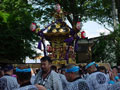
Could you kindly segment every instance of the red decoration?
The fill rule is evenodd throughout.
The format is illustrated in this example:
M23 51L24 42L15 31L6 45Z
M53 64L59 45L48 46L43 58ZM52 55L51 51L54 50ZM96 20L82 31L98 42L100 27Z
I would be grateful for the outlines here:
M55 9L58 13L60 12L61 8L59 4L56 4Z
M47 52L52 52L52 47L49 45L47 45Z
M76 27L79 31L80 30L82 26L82 23L81 22L77 22Z
M75 55L72 55L72 58L75 58Z
M71 45L69 51L73 51L73 47Z
M86 35L85 31L82 31L81 34L81 38L86 38Z
M33 31L33 33L36 29L36 23L32 23L30 27L31 31Z

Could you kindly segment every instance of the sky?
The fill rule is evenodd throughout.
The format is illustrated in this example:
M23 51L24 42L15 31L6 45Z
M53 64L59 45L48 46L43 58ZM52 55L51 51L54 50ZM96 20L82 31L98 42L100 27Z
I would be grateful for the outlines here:
M83 24L83 28L82 29L86 32L86 36L89 38L97 37L100 36L100 33L105 33L105 35L109 34L110 32L105 28L104 27L104 26L97 23L93 21L88 21L88 22ZM114 30L112 28L106 25L108 29L109 28L110 30Z
M83 23L82 31L83 29L86 33L86 37L91 38L100 36L100 33L105 33L105 35L109 34L110 33L107 29L103 28L105 27L93 21L89 21L85 23ZM40 63L40 60L36 60L35 62L35 60L31 60L28 58L26 58L26 63L36 63L34 62ZM38 49L36 49L37 53L41 53L41 51ZM110 30L114 30L112 28L107 26L107 28L109 28ZM48 42L45 43L48 44ZM43 54L44 53L42 53L42 54Z

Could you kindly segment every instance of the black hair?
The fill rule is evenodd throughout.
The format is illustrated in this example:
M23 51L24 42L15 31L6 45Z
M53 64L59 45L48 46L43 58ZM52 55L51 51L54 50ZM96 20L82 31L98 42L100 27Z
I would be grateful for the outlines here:
M36 75L40 70L41 69L36 69Z
M87 74L87 70L84 68L87 66L82 66L82 68L83 74Z
M103 66L99 66L98 69L98 71L105 70L105 73L107 73L107 69Z
M3 68L4 72L10 71L11 70L15 68L10 64L6 64Z
M47 62L52 63L52 61L50 57L46 56L45 56L41 58L41 61L49 61Z
M57 69L57 68L54 64L53 66L52 64L51 69L56 71Z
M118 67L117 66L113 66L112 69L115 68L118 70Z
M31 78L31 72L15 72L17 71L13 72L17 75L17 80L21 82L28 80L32 79ZM21 65L17 67L20 69L28 69L28 66L24 65Z
M80 70L79 69L79 74L82 75L84 74L83 67L81 66L79 66Z
M17 78L20 82L27 81L25 80L30 80L31 78L31 72L16 72Z

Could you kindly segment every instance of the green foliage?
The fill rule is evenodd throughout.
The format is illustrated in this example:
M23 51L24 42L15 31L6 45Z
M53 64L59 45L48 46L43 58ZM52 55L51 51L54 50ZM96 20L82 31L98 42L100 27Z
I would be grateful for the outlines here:
M28 2L32 4L28 4L27 0L2 0L2 1L0 4L0 48L0 59L7 59L15 61L19 63L23 62L26 56L33 56L31 55L36 52L33 50L31 45L35 43L35 42L38 37L29 30L29 25L30 27L31 22L35 21L39 21L41 23L51 22L52 14L55 13L54 6L55 4L59 3L61 6L64 12L67 12L66 19L70 22L73 27L75 26L77 21L81 21L84 22L88 20L94 20L100 23L104 23L108 22L110 25L112 20L111 12L112 4L111 5L111 0L70 0L29 0L32 2ZM69 16L72 15L73 15L73 19Z
M4 13L0 11L0 17L1 17L1 19L3 19L3 22L5 22L6 23L9 16L9 15L8 13ZM1 21L2 21L2 20Z
M52 15L56 12L54 9L54 5L59 4L60 4L62 9L67 15L65 16L72 26L74 29L74 25L75 27L77 21L86 22L88 20L93 20L101 24L106 24L107 22L110 26L111 25L113 24L112 15L112 0L32 0L32 5L36 6L36 7L34 11L34 15L39 22L42 23L51 22ZM114 42L109 40L108 35L107 37L106 35L105 37L103 34L97 43L93 52L94 59L98 61L103 60L104 62L106 58L109 61L108 59L113 55L109 55L109 53L106 54L107 51L111 52L115 47L109 48L109 46L113 46L108 42ZM110 41L106 41L104 40L106 39ZM110 45L107 47L106 49L106 45ZM73 19L70 17L73 16ZM38 18L41 17L43 18Z
M100 60L104 60L106 58L104 50L107 44L107 42L105 40L106 37L103 35L98 39L98 42L97 40L93 49L93 55L92 53L93 57L93 60L96 60L98 63ZM102 57L101 58L101 56L102 56ZM98 57L99 57L99 58L98 59Z
M120 25L118 29L113 31L114 32L110 32L112 33L106 36L103 35L100 37L95 45L95 47L93 49L93 60L97 61L98 63L100 61L112 63L116 63L120 65L119 58L120 60Z
M32 48L32 44L34 44L38 38L37 35L33 34L30 30L29 28L32 21L33 23L34 19L34 18L32 14L32 6L27 3L27 0L2 0L2 2L0 4L0 48L0 60L5 60L3 59L11 60L18 63L22 63L24 59L25 61L26 56L31 56L36 53L35 52ZM7 63L9 63L8 61Z
M50 22L50 18L52 17L50 12L55 13L54 6L55 4L59 3L61 6L64 12L68 12L67 13L66 17L73 27L75 25L77 21L87 22L85 21L90 20L94 20L102 24L105 24L103 23L108 22L110 25L112 22L111 23L112 19L111 13L112 7L112 1L110 0L93 0L95 1L91 0L32 0L32 4L36 5L37 6L39 7L35 10L40 12L39 16L43 16L48 18L47 19L42 18L36 19L39 20L41 22ZM73 19L69 16L72 15L73 15ZM34 14L37 16L38 16L38 13Z
M36 6L34 13L34 16L38 16L37 17L36 21L37 20L42 23L51 22L52 13L55 13L54 6L54 5L59 4L60 4L62 9L67 15L65 16L72 26L74 29L74 25L75 27L77 21L85 22L89 20L93 20L101 24L107 24L112 26L113 25L112 12L112 0L32 0L32 4ZM93 60L107 62L111 62L113 59L115 62L116 58L116 54L118 57L116 50L115 52L116 46L114 43L116 39L113 37L118 37L113 35L115 34L116 35L119 33L114 33L117 31L114 32L107 36L102 35L99 39L94 48L93 55ZM72 14L73 18L72 20L71 16ZM38 10L39 12L39 13L37 12ZM43 18L38 18L41 17Z

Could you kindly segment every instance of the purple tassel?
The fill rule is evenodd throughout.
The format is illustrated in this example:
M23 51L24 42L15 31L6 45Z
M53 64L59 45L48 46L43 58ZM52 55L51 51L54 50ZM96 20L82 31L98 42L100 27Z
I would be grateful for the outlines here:
M68 60L68 53L66 53L65 60Z
M38 35L43 38L44 37L43 30L42 30L38 32Z
M44 51L44 56L46 56L46 49L45 44L42 40Z
M38 47L41 51L41 48L42 40L40 40L38 44Z
M74 50L77 51L78 49L78 43L79 37L77 36L76 38Z
M72 29L70 29L70 35L74 36L75 35L75 31Z
M71 37L63 41L66 42L71 43L74 39L72 38L74 37Z
M74 50L77 51L78 49L78 43L76 41L75 48Z
M67 60L67 65L69 63L68 60L69 56L68 58L69 53L70 43L69 43L67 51L65 56L65 60Z

